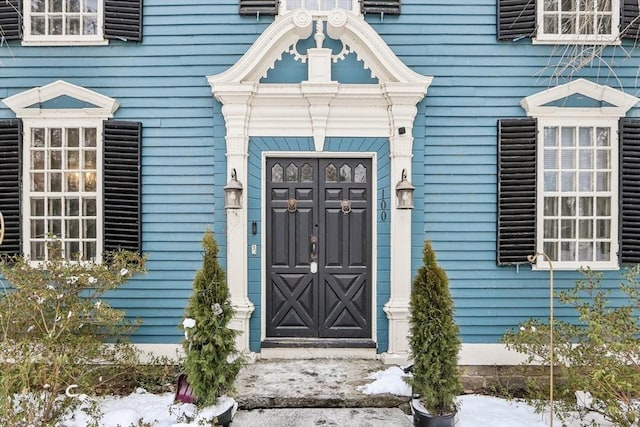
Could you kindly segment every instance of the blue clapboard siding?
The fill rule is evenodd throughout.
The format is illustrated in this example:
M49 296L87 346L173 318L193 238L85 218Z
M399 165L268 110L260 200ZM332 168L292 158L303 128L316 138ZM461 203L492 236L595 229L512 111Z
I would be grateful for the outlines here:
M182 337L179 329L196 270L201 266L201 237L208 226L216 232L223 264L226 242L222 187L226 184L225 130L220 105L214 100L205 77L229 69L251 45L274 18L239 17L237 0L185 0L178 2L145 0L143 40L139 43L110 42L109 46L23 47L16 40L0 46L0 98L62 79L117 99L121 106L115 118L143 122L142 212L144 252L149 255L149 274L136 278L111 295L114 306L125 308L130 316L144 319L135 339L139 342L178 343ZM420 103L415 123L412 182L417 188L413 224L412 271L420 267L422 242L431 238L439 260L448 273L464 342L496 342L504 330L531 316L548 316L548 272L531 271L529 266L499 268L496 264L496 120L505 117L523 117L520 99L566 80L553 78L554 68L566 55L565 47L533 46L528 38L515 42L496 42L495 0L404 0L400 16L365 16L403 62L417 72L435 77L424 101ZM378 153L378 264L377 303L379 351L387 348L386 318L381 307L389 298L388 246L391 191L400 177L390 177L388 146L382 140L362 138L350 140L328 139L327 150L363 149L365 143ZM632 44L626 41L622 48L609 48L601 55L616 66L611 70L598 62L574 75L639 95L637 73L640 62ZM260 152L265 149L312 150L309 138L251 138L248 197L249 221L257 221L260 233ZM258 349L260 336L260 258L249 256L249 298L257 305L250 324L251 348ZM369 75L353 56L337 65L334 76L342 81L370 83ZM303 68L285 55L265 81L290 81L305 75ZM581 275L575 272L556 272L556 288L567 288ZM0 104L0 119L12 118L14 113ZM616 284L620 272L607 272L607 284ZM386 222L381 221L381 200L386 200ZM248 236L248 243L260 245L262 236ZM558 316L565 319L571 313L558 307ZM629 115L640 115L635 108Z

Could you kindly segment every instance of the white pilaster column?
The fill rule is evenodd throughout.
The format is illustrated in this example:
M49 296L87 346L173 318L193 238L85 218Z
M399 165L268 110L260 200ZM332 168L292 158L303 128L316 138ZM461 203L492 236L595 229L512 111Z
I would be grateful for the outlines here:
M235 168L237 179L243 184L243 190L241 200L242 209L230 209L226 211L227 221L226 233L227 239L227 280L230 292L231 303L235 311L234 315L230 323L230 327L241 332L236 338L236 350L247 355L251 358L249 346L249 321L255 307L248 297L248 282L247 225L248 215L247 207L248 147L249 139L247 125L250 112L249 101L253 93L250 87L242 91L234 93L233 102L225 103L222 108L227 128L226 144L227 158L227 182Z
M413 122L417 109L415 105L415 101L410 104L401 101L400 95L391 91L388 95L392 100L396 98L390 110L392 127L389 140L390 144L391 170L391 192L392 196L390 242L390 275L391 283L390 298L383 309L387 316L389 323L388 351L382 354L382 360L387 364L405 364L410 355L408 339L410 314L409 309L412 279L411 274L412 220L412 209L397 209L397 197L395 191L395 186L402 178L402 173L405 169L409 181L413 181L411 164L413 139L412 132Z

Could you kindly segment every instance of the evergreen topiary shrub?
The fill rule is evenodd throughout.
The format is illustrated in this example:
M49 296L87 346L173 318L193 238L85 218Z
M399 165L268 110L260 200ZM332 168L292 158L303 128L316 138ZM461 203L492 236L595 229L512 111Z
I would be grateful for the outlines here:
M411 381L414 394L420 395L420 401L431 415L445 415L456 411L456 397L461 391L460 377L457 362L460 345L457 326L454 319L454 306L448 285L448 279L444 270L438 265L430 241L425 241L423 252L423 265L419 269L413 282L410 305L410 346L413 359L413 376Z
M235 348L235 337L239 333L228 326L233 314L225 273L218 260L218 247L212 231L206 230L203 240L204 254L202 267L196 274L193 284L193 293L187 306L183 327L185 334L183 345L186 355L184 365L188 380L199 404L206 406L215 404L218 397L230 390L241 367L241 359L237 354Z

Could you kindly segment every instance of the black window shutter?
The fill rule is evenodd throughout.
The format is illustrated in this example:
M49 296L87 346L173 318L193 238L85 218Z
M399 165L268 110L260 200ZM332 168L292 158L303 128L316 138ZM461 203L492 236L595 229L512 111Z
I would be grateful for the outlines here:
M620 189L621 206L620 211L620 259L621 263L640 263L640 119L621 118L619 125L620 145L621 146L620 165L621 182Z
M21 211L20 207L21 175L22 122L16 118L9 120L0 120L0 212L4 215L5 230L4 239L0 247L0 254L10 256L21 255Z
M400 15L401 11L401 0L361 0L361 11L363 14L370 13L374 13L388 15Z
M138 122L129 122L108 120L103 122L103 156L104 232L104 248L105 252L113 251L119 248L128 250L141 252L141 145L142 125Z
M239 0L239 15L277 15L278 11L278 0Z
M497 38L500 40L514 40L526 37L534 37L536 29L536 0L498 0L497 5Z
M22 35L22 0L0 0L0 42L3 40L16 40L21 39Z
M142 41L142 14L143 0L105 0L104 5L104 37L108 39L118 39L128 41Z
M526 257L535 253L536 225L536 147L537 123L535 119L503 119L498 121L498 202L497 227L498 231L497 242L497 264L502 265L518 264L528 262Z
M621 0L621 9L620 24L621 38L634 39L640 39L640 12L638 2L638 0Z

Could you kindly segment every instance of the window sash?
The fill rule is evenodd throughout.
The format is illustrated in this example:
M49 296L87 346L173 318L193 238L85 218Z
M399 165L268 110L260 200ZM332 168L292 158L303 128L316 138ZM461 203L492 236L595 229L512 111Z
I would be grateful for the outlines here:
M322 16L327 15L330 10L337 8L348 10L354 13L360 14L359 0L280 0L279 14L283 14L289 11L297 9L307 9L315 16Z
M620 0L537 0L537 14L538 30L535 40L541 42L579 43L613 43L618 41L620 16L619 14Z
M101 120L56 120L43 120L25 121L23 151L25 160L23 170L23 210L26 219L23 223L24 253L32 262L45 261L50 257L47 247L53 236L61 243L64 257L70 260L90 260L101 262L102 244L102 179Z
M81 42L93 43L104 41L103 32L104 25L103 8L103 0L29 0L24 2L23 12L24 20L24 42L56 42L65 43L72 42L76 43Z
M617 161L618 155L617 122L612 120L575 121L549 120L540 122L540 132L538 140L537 248L550 256L554 268L575 269L588 266L595 269L618 269L618 172ZM539 258L538 267L548 267L547 262Z

